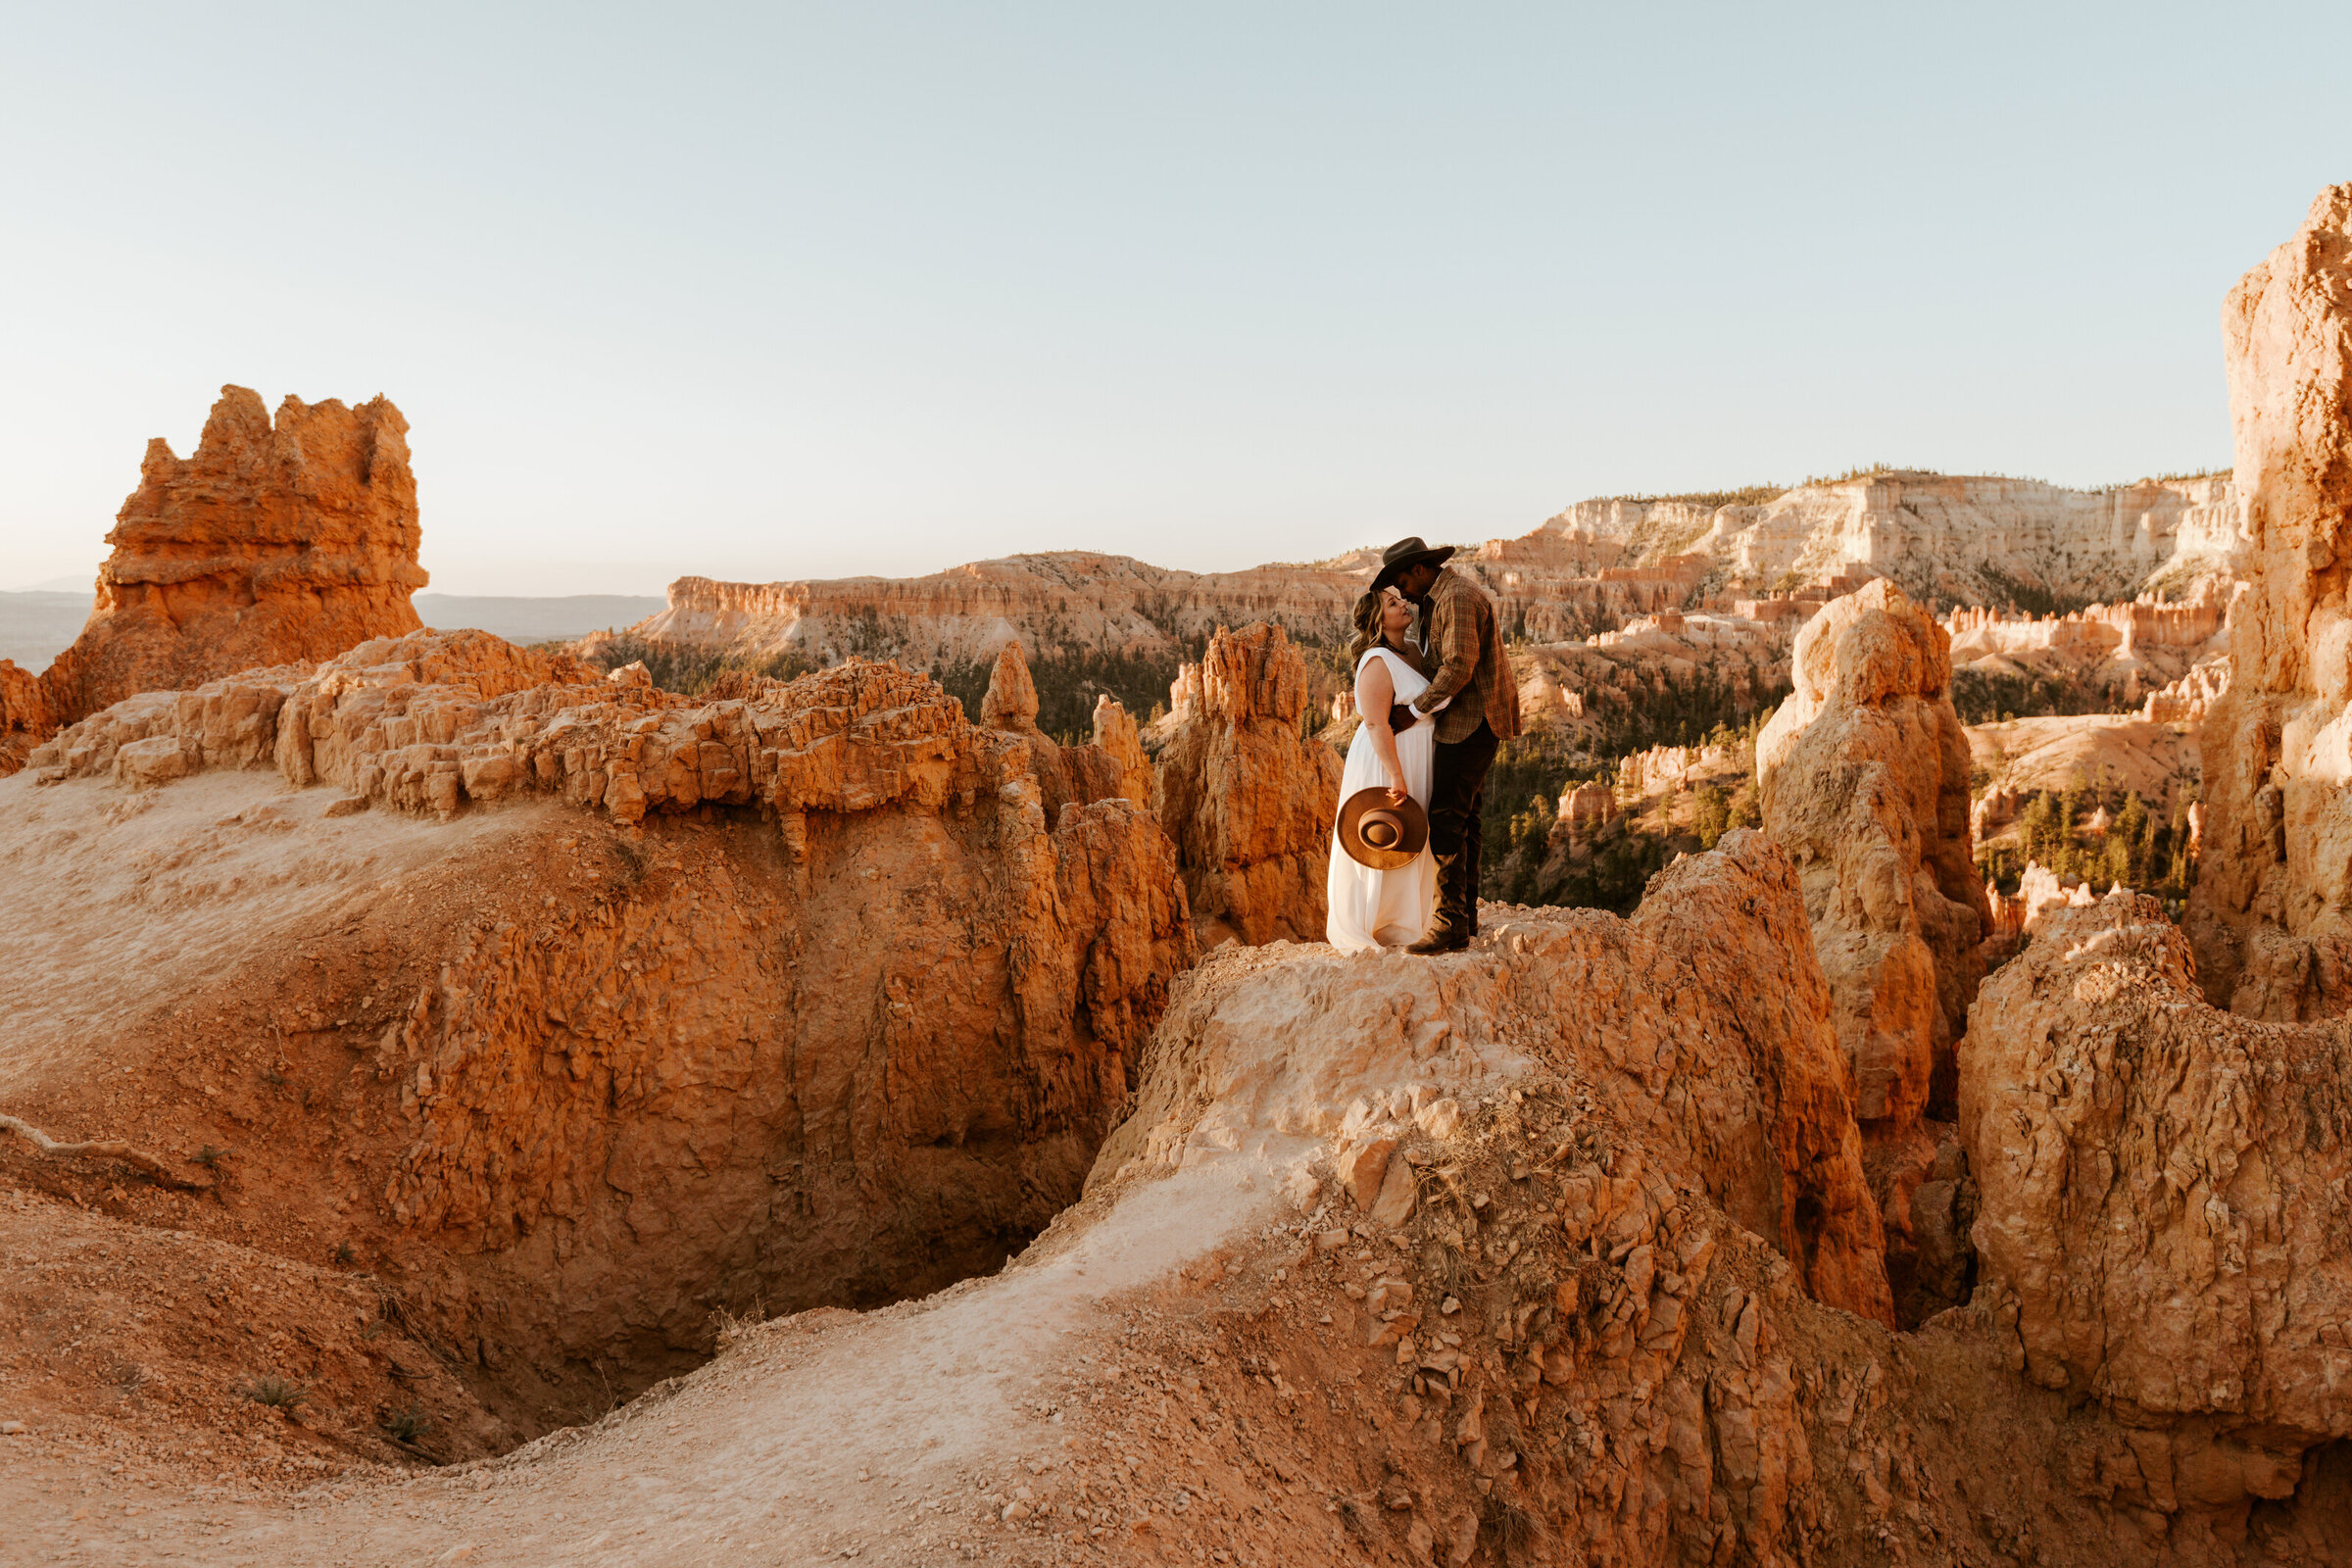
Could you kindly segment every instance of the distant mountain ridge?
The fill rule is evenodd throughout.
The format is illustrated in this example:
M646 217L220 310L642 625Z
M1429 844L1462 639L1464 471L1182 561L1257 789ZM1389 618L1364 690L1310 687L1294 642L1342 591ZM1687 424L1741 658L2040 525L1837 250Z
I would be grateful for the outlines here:
M1920 600L2040 611L2127 599L2150 588L2182 596L2228 574L2243 509L2229 477L2211 474L2082 492L2030 480L1886 469L1800 485L1764 501L1595 499L1567 508L1526 535L1463 549L1453 563L1488 588L1514 638L1542 642L1614 629L1630 616L1684 606L1700 593L1762 595L1844 576L1889 576ZM855 656L899 658L928 667L991 661L1005 640L1018 639L1032 661L1078 652L1167 657L1222 625L1263 618L1311 643L1344 641L1349 608L1377 567L1379 550L1367 547L1326 561L1196 574L1105 553L1064 552L997 558L915 578L857 577L752 584L684 576L671 584L665 609L629 628L640 642L819 662Z

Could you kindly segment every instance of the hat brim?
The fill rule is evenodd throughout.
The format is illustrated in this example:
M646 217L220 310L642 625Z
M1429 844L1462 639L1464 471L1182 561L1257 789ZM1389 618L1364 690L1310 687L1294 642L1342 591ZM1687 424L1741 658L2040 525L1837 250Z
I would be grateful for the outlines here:
M1419 552L1384 564L1372 581L1370 591L1377 592L1392 585L1398 573L1412 566L1425 563L1444 564L1457 551L1455 546L1444 546Z
M1428 820L1422 805L1408 796L1401 807L1392 807L1387 788L1376 786L1357 791L1341 805L1335 834L1343 851L1358 863L1377 870L1396 869L1413 861L1427 846ZM1398 845L1385 849L1369 846L1361 840L1359 829L1362 816L1371 809L1394 809L1402 820L1403 837Z

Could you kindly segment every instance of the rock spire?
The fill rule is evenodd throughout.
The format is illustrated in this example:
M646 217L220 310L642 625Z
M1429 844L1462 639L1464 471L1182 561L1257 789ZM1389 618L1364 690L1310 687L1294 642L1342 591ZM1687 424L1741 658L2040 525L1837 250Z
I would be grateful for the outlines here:
M313 406L289 395L272 419L255 391L226 385L211 413L193 456L182 460L160 437L149 442L138 486L118 514L90 620L75 643L40 678L37 702L13 665L0 666L0 770L51 732L138 692L183 689L240 669L328 660L368 640L420 629L410 596L428 581L417 561L420 532L403 416L382 396L351 409L334 399Z

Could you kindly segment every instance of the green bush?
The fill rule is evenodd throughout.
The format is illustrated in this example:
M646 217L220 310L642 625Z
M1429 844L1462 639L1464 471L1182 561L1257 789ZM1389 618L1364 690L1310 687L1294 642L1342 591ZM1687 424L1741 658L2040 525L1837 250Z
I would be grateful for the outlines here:
M310 1401L308 1391L300 1385L274 1374L262 1377L242 1391L247 1398L269 1407L289 1411Z
M2185 899L2197 876L2184 812L2169 822L2159 820L2136 792L2094 792L2078 783L2062 793L2038 792L2021 807L2016 841L1980 845L1976 863L1989 886L2005 895L2015 895L2028 860L2061 875L2079 877L2098 895L2120 884L2175 904ZM2110 825L2104 834L2092 834L2085 823L2091 810L2102 804L2110 810Z

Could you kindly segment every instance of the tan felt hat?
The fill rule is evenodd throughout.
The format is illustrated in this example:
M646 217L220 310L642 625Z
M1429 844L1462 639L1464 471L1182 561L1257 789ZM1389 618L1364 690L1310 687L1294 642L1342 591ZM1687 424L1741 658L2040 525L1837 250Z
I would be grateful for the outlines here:
M1368 867L1381 870L1399 868L1413 860L1428 844L1428 820L1422 805L1408 797L1401 807L1391 806L1387 788L1375 786L1353 793L1341 807L1337 826L1338 843L1351 858Z

